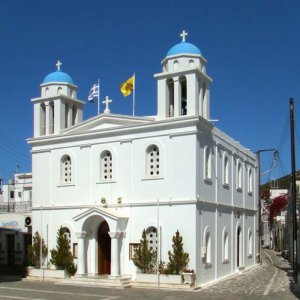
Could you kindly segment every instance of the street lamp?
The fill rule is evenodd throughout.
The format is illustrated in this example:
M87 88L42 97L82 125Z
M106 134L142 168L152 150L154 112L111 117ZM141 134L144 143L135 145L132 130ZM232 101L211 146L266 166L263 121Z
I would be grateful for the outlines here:
M262 263L262 225L261 206L261 177L260 158L260 154L263 152L270 152L272 151L274 156L279 153L278 152L277 150L272 148L273 149L264 149L258 150L256 151L256 155L258 162L258 224L259 244L259 260L261 265Z

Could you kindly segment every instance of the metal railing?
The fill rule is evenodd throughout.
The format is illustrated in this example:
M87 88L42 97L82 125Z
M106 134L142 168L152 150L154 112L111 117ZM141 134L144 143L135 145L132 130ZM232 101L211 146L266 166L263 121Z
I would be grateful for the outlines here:
M31 212L32 210L32 201L20 201L22 202L17 201L19 202L0 203L0 213L18 213Z

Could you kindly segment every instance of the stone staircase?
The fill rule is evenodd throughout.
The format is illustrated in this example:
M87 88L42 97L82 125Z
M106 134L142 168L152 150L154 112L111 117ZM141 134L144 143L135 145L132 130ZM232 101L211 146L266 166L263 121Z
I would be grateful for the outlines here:
M79 277L73 276L69 279L65 279L58 282L56 283L59 284L77 285L88 286L114 288L127 288L131 287L131 276L125 277L110 278L106 275L102 275L96 276L98 275L94 276L89 276Z

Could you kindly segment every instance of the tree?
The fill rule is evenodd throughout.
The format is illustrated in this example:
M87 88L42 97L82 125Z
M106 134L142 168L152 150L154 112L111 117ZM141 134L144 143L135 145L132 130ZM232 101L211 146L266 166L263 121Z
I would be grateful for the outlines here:
M173 249L173 253L170 251L168 251L169 258L169 262L167 268L169 273L172 274L180 274L184 268L186 268L187 265L189 261L189 254L183 251L183 243L182 241L183 239L178 230L177 230L175 235L172 239L173 243L172 247Z
M61 227L58 229L57 236L57 244L56 249L53 249L49 252L51 252L51 256L50 263L54 265L59 269L66 270L69 274L73 274L75 273L77 269L73 262L74 258L70 250L69 242L65 234L65 229Z
M272 202L269 206L269 227L272 228L272 226L274 218L275 217L283 210L286 209L288 202L288 195L280 195L272 200Z
M148 242L146 234L146 230L144 229L142 233L142 238L139 245L135 250L134 256L133 259L134 264L143 272L141 273L153 273L156 265L157 252L152 250L148 248Z
M34 235L33 238L33 244L28 247L28 264L37 268L40 268L41 259L40 255L41 245L41 237L37 230ZM44 239L42 239L42 265L45 260L46 256L47 258L48 249L44 242Z

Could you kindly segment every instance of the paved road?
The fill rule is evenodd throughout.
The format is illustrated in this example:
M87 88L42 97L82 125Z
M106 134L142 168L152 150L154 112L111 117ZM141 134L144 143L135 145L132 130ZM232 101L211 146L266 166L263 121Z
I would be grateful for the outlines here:
M291 291L293 288L291 273L292 270L290 265L286 260L282 259L280 255L271 250L263 249L263 263L262 265L245 272L238 276L236 276L218 283L210 287L203 289L199 292L204 299L219 299L224 298L224 295L231 299L298 299L296 295Z
M292 283L290 275L291 273L291 267L288 262L284 260L272 250L264 250L264 261L262 265L245 272L240 275L232 277L216 284L201 289L195 292L172 291L168 290L144 289L131 288L127 289L117 289L90 287L57 285L50 282L38 282L28 281L6 282L0 283L0 299L28 299L51 300L56 299L65 300L69 299L76 300L92 300L96 299L103 300L116 300L120 299L131 300L139 299L178 300L185 299L189 300L198 299L244 299L266 299L279 300L300 299L291 290Z

